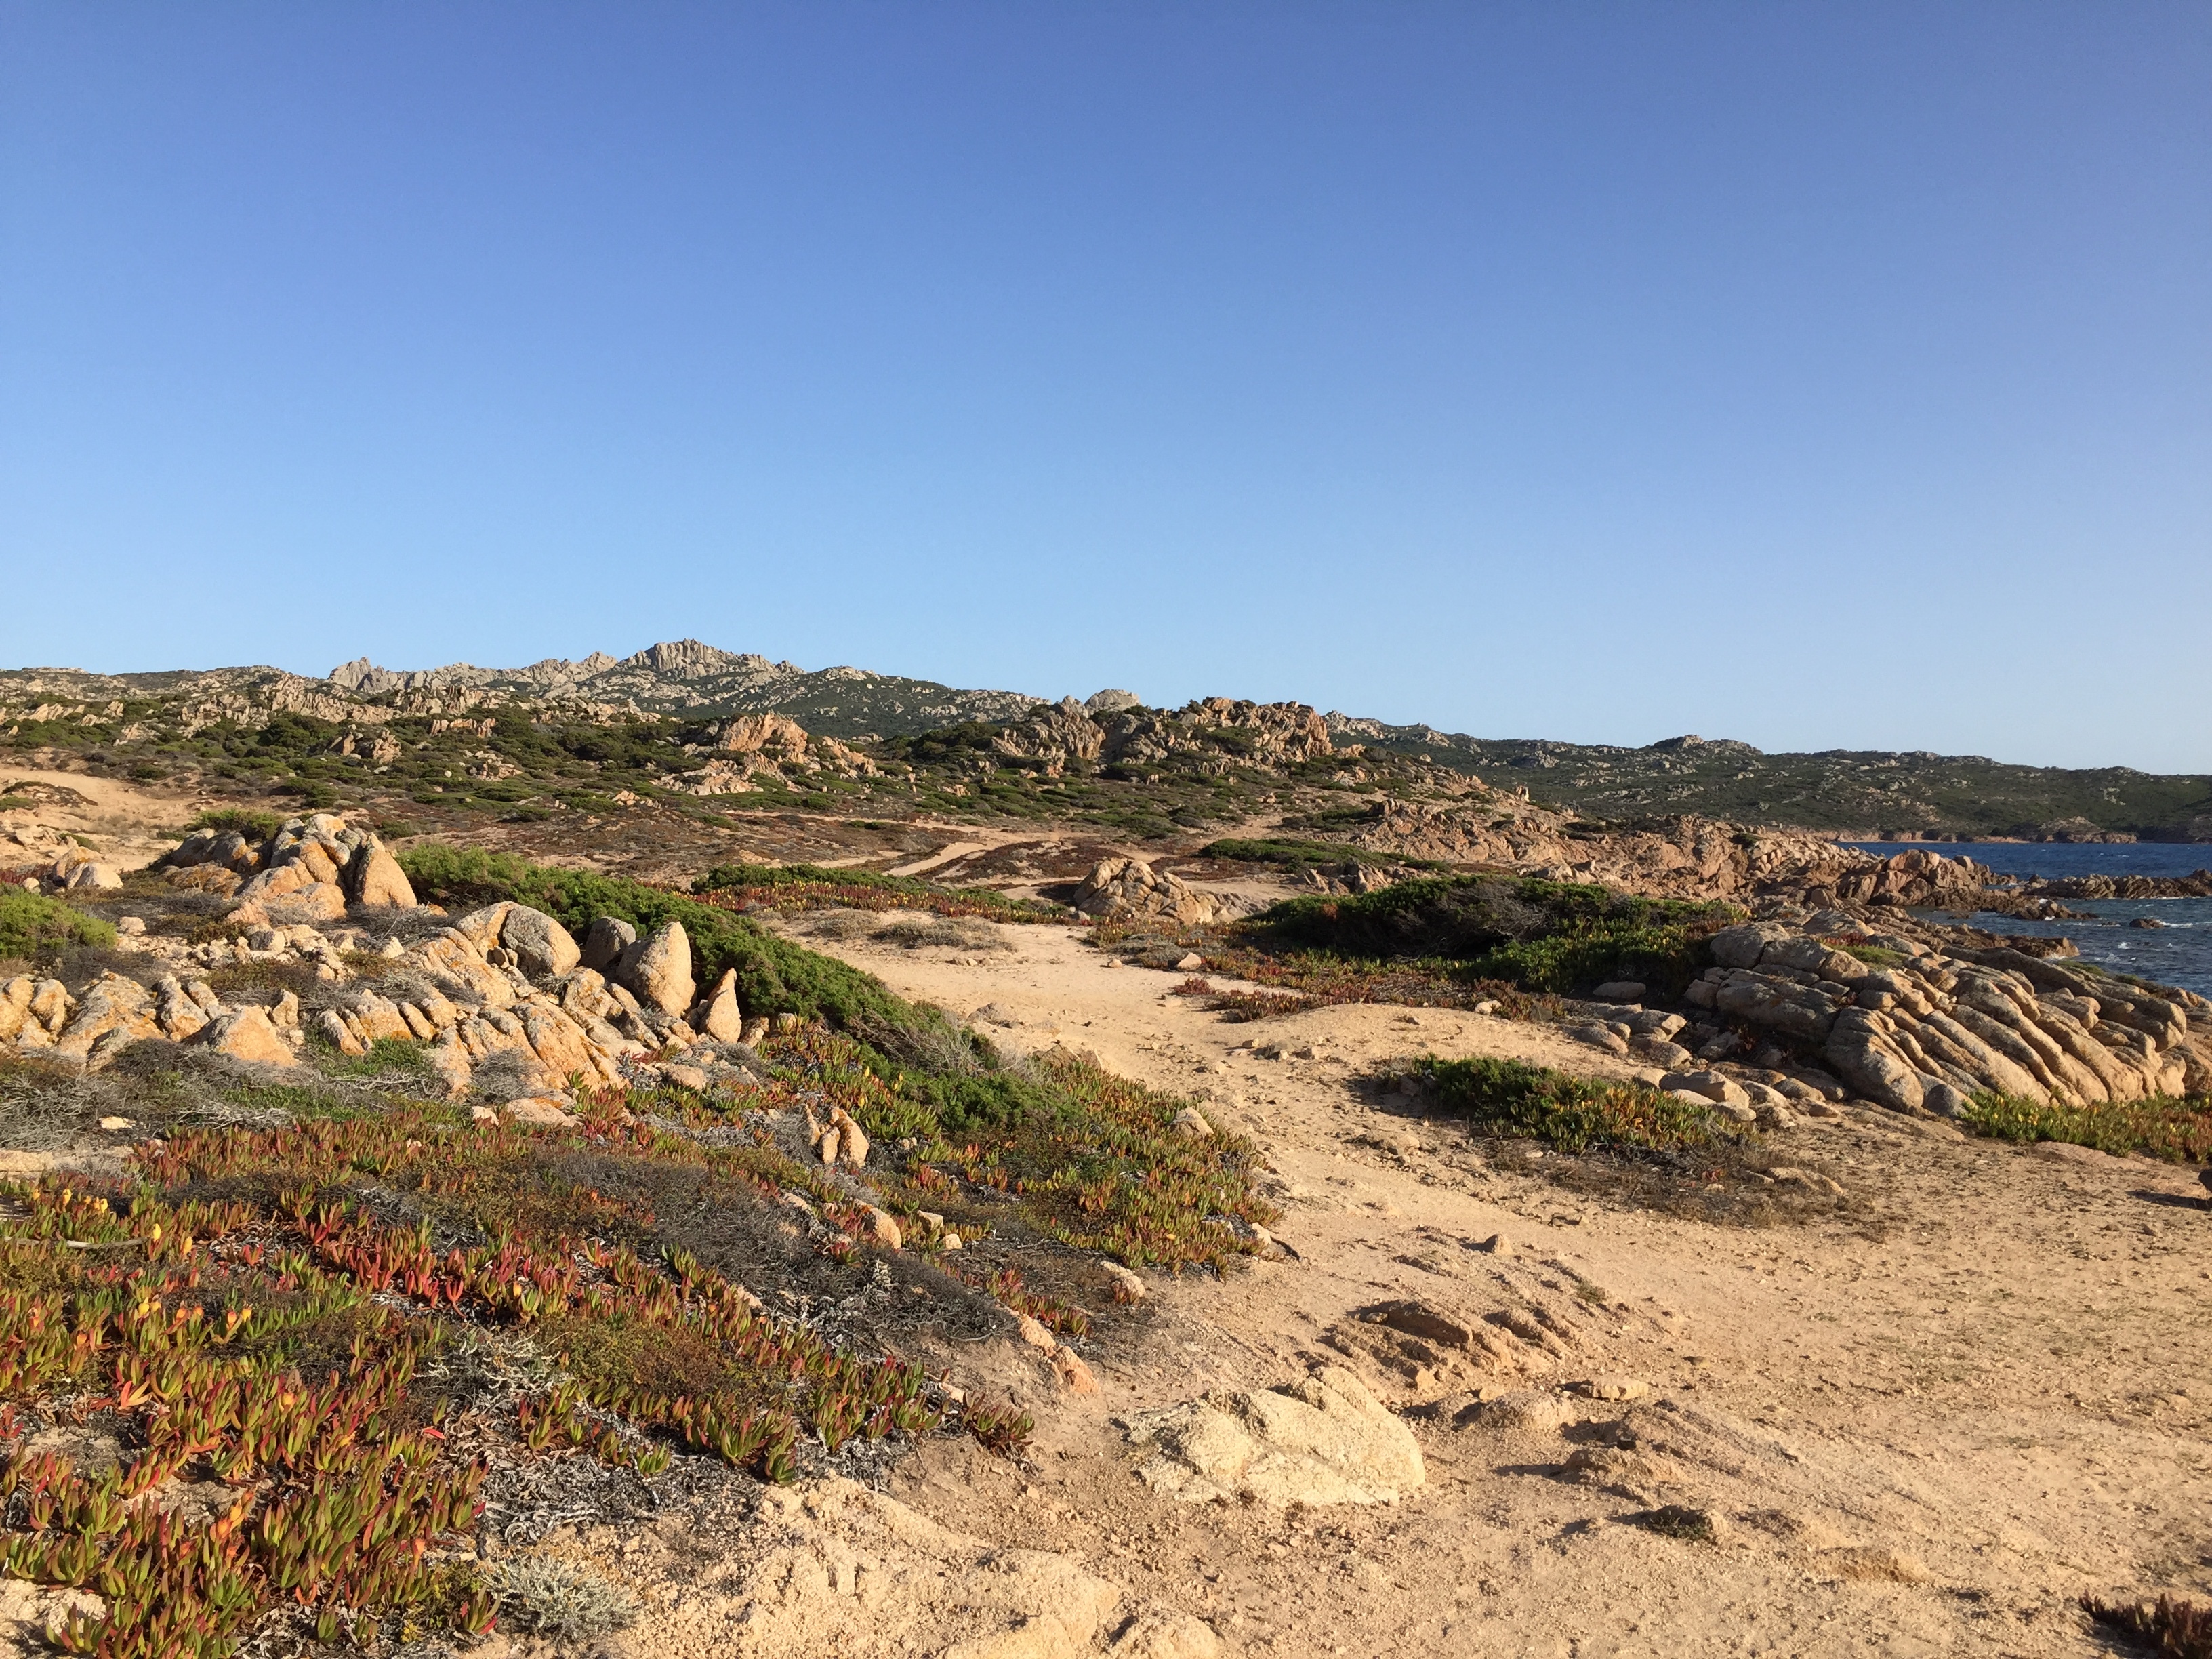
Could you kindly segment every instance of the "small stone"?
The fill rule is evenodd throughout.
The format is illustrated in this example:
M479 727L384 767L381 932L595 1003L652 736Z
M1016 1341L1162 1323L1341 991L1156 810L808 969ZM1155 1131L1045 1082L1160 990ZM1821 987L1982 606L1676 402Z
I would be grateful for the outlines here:
M144 918L136 915L125 915L118 919L115 925L117 933L120 935L132 937L142 936L148 931Z
M1493 1234L1474 1244L1473 1248L1484 1252L1503 1256L1509 1256L1514 1254L1514 1248L1509 1237L1502 1232Z
M136 1127L134 1121L119 1116L109 1115L101 1117L99 1121L99 1127L105 1131L115 1132L127 1130Z
M507 910L501 921L498 937L501 946L513 953L521 971L536 977L564 974L580 964L580 949L560 921L544 912L518 903Z
M1139 1303L1146 1295L1146 1288L1142 1279L1133 1271L1119 1263L1103 1260L1099 1264L1100 1269L1114 1287L1118 1300L1129 1304Z
M870 1149L870 1140L862 1127L840 1106L832 1110L831 1123L839 1136L838 1154L851 1169L864 1169Z
M1025 1343L1048 1354L1054 1352L1060 1346L1057 1340L1042 1322L1027 1314L1017 1314L1018 1332Z
M1749 1105L1750 1097L1741 1085L1722 1073L1709 1070L1668 1073L1659 1086L1669 1091L1686 1091L1715 1104Z
M356 857L356 902L368 908L413 908L417 899L404 872L392 854L380 844L373 844Z
M1054 1370L1069 1392L1077 1395L1095 1395L1100 1392L1099 1385L1092 1373L1082 1359L1066 1345L1059 1345L1053 1352L1051 1359Z
M1185 1108L1176 1115L1169 1126L1172 1133L1184 1139L1200 1139L1211 1137L1214 1131L1210 1124L1194 1108Z
M900 1250L903 1245L903 1235L895 1218L879 1208L870 1206L866 1212L869 1240L879 1248L890 1250Z
M702 1068L687 1064L677 1063L665 1065L661 1068L663 1075L669 1083L697 1092L705 1092L710 1086L710 1077Z
M1194 1616L1155 1603L1134 1619L1109 1650L1109 1659L1220 1659L1224 1650L1212 1628Z
M1646 988L1644 982L1620 981L1600 985L1593 994L1595 1000L1616 1003L1639 1003L1645 994Z
M573 1121L569 1108L572 1103L566 1096L550 1094L524 1097L506 1103L501 1114L511 1121L548 1127L559 1127Z
M2100 1150L2072 1143L2047 1140L2036 1143L2032 1149L2035 1154L2051 1159L2094 1166L2107 1166L2118 1161Z
M1606 1376L1589 1379L1572 1385L1577 1392L1590 1399L1610 1401L1625 1401L1642 1399L1650 1393L1650 1384L1642 1379L1623 1376Z
M1194 951L1184 954L1175 964L1177 970L1189 973L1202 970L1206 965L1204 957L1198 952Z

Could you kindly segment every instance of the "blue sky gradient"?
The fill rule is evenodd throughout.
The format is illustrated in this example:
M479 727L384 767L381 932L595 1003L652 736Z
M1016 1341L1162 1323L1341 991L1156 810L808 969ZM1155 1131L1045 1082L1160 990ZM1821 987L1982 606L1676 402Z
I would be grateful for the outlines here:
M1641 744L1688 730L1779 748L1924 748L2030 762L2212 771L2212 11L2193 4L1541 4L73 5L0 3L0 660L120 670L267 661L312 673L363 653L392 666L520 662L675 638L1054 696L1121 684L1158 703L1223 691L1503 736Z

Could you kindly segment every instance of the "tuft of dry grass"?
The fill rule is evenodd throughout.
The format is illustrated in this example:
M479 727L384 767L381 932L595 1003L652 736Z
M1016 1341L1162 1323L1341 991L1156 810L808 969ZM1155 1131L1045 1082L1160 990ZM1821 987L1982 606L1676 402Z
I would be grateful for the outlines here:
M2212 1659L2212 1610L2161 1595L2155 1603L2112 1604L2086 1595L2080 1603L2094 1621L2139 1644L2160 1659Z

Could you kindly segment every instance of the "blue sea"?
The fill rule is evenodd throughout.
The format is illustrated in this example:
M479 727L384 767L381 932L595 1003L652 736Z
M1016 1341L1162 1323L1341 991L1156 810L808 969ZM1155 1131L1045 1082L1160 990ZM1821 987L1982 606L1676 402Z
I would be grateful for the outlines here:
M2212 998L2212 898L2177 898L2143 900L2063 900L2064 906L2095 919L2039 922L1983 912L1972 918L1973 925L1997 933L2067 937L2074 941L2084 959L2104 967L2190 989ZM2180 876L2212 867L2212 846L2185 843L1852 843L1882 857L1917 846L1952 857L1965 855L2002 874L2057 878L2089 874ZM2128 925L2140 916L2166 923L2160 929L2141 929ZM1950 919L1937 913L1926 918L1939 924Z

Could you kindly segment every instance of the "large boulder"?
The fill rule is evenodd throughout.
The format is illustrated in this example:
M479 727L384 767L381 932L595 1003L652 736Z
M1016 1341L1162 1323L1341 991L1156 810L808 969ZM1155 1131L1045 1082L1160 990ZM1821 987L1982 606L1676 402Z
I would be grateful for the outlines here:
M600 915L590 923L580 948L580 966L602 975L608 972L629 947L636 942L636 928L626 920Z
M94 1043L112 1031L122 1031L131 1040L158 1035L153 995L139 982L112 973L105 975L88 987L52 1048L58 1056L82 1060L88 1057Z
M1217 918L1219 907L1214 899L1193 889L1171 872L1157 872L1151 865L1133 857L1112 857L1099 861L1079 886L1073 901L1075 907L1087 914L1109 918L1156 916L1187 924L1209 923Z
M1882 1017L1851 1009L1838 1018L1823 1051L1826 1065L1867 1097L1894 1110L1911 1112L1922 1108L1927 1083L1906 1060L1881 1023Z
M680 923L672 921L624 951L613 976L645 1006L678 1018L690 1008L696 996L689 937Z
M743 1011L737 994L735 970L726 970L714 988L703 996L690 1024L703 1035L719 1042L735 1042L741 1040L744 1029Z
M200 1041L216 1051L243 1061L284 1066L297 1066L299 1059L262 1008L250 1007L218 1016L201 1035Z
M579 964L581 952L578 945L562 925L546 913L518 904L507 911L500 930L500 943L516 956L518 967L533 977L565 974Z
M351 883L356 903L368 908L413 908L418 902L409 879L393 855L379 842L372 841L360 851L355 860Z

